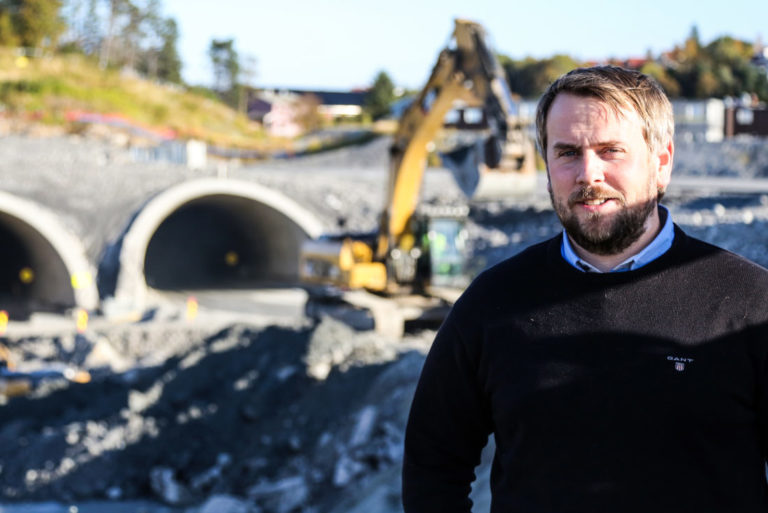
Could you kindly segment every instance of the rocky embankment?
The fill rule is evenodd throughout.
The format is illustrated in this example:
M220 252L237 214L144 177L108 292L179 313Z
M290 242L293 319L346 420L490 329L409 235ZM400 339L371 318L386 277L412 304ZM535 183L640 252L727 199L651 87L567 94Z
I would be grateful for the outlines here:
M192 511L214 498L226 496L250 507L249 511L351 511L358 498L349 491L374 486L386 475L389 489L385 502L395 509L399 499L394 480L402 457L403 428L410 399L432 333L424 333L401 340L388 340L370 333L357 333L336 321L325 320L319 324L293 327L233 325L212 333L194 326L133 326L87 335L35 338L6 342L13 353L29 362L65 363L89 368L94 378L90 383L66 386L56 381L43 382L30 396L13 398L0 408L0 434L6 442L0 449L0 490L4 501L57 501L74 505L96 499L119 501L147 499Z

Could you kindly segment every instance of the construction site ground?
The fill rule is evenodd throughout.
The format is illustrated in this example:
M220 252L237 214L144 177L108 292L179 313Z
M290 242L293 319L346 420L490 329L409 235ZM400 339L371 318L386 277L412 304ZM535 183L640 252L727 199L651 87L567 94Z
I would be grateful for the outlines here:
M58 380L41 383L30 395L8 399L0 408L0 513L175 513L393 513L400 510L400 472L404 428L413 390L435 331L425 330L396 339L351 328L332 319L316 321L305 318L298 307L277 312L240 302L201 304L195 319L186 318L182 295L159 315L139 322L100 324L96 318L82 335L69 326L42 332L29 331L4 338L15 360L29 368L64 365L90 370L92 382L68 385ZM330 226L372 230L381 206L386 177L386 138L360 146L298 160L229 167L229 174L275 187L310 209ZM734 192L712 184L670 190L665 201L677 223L687 232L768 265L768 190ZM532 194L470 206L468 233L473 274L560 230L544 189ZM745 182L768 177L768 148L764 140L746 139L709 145L679 144L674 175L699 179L730 177ZM424 202L449 203L464 202L445 170L428 170L425 182ZM489 511L488 450L474 491L475 511ZM25 142L25 154L12 156L32 167L51 144L43 139ZM63 151L81 151L84 145L57 141Z

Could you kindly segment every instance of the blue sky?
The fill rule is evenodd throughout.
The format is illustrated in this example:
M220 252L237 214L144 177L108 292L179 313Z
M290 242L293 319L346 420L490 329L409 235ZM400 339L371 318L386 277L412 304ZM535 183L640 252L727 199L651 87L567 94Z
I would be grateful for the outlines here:
M649 50L655 54L682 42L695 24L704 43L722 35L753 41L759 37L768 46L768 0L738 0L704 2L692 0L646 0L642 2L587 0L463 0L338 0L325 2L321 0L163 0L164 14L176 18L180 31L179 49L184 63L183 77L192 84L211 84L211 74L207 52L211 39L233 38L239 56L255 58L255 76L251 81L254 86L344 90L369 86L378 71L385 70L398 86L418 88L425 82L440 50L447 42L456 17L471 19L484 25L497 52L516 58L531 56L539 58L563 52L581 59L642 56Z

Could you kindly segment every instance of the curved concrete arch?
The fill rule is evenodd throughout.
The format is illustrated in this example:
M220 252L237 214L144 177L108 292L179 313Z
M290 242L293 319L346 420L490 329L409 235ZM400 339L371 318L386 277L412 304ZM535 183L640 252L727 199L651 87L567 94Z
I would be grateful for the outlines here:
M269 238L270 269L274 274L284 278L297 278L299 249L303 240L318 237L323 231L322 224L310 213L294 201L280 193L254 183L227 179L200 179L183 183L169 188L150 200L138 213L124 234L119 254L119 268L112 301L120 313L137 313L146 309L150 287L147 282L145 268L151 243L161 227L173 216L188 206L215 201L218 206L231 207L232 215L250 218L243 223L251 223L255 231Z
M99 298L94 278L94 269L86 257L85 251L80 240L60 223L56 215L44 207L31 201L0 191L0 222L23 245L29 259L30 268L34 271L34 279L30 284L31 289L29 299L34 305L59 309L76 307L91 310L98 307Z

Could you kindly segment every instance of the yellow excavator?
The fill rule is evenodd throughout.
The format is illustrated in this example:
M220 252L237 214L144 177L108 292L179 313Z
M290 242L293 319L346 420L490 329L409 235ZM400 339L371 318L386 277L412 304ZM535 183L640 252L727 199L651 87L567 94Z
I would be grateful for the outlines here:
M483 27L472 21L456 19L451 44L441 51L427 83L400 118L390 149L390 167L386 201L377 232L369 234L351 234L327 236L305 242L300 257L300 276L310 292L307 312L314 317L324 312L336 316L352 307L371 316L375 330L400 335L407 321L439 321L469 280L465 274L464 255L466 206L430 208L419 204L420 189L430 150L438 137L444 142L451 139L461 141L440 155L443 165L451 170L461 190L469 197L486 196L493 192L531 190L535 182L534 146L522 125L501 67L488 45ZM331 312L332 304L340 306Z

